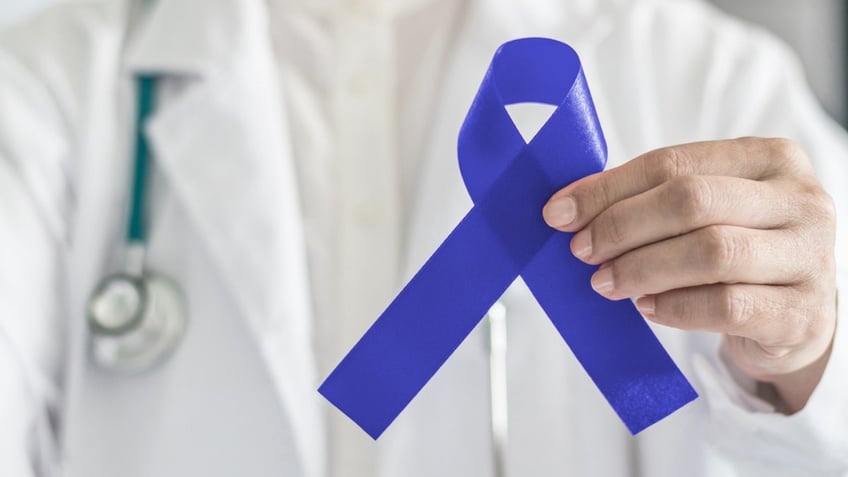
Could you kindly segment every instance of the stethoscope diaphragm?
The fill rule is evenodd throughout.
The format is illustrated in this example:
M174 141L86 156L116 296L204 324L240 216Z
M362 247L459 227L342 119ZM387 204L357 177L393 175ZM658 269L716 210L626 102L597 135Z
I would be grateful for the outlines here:
M159 276L147 275L140 277L119 273L104 278L89 299L87 317L91 333L91 359L98 368L124 373L136 373L150 369L162 361L174 351L182 338L186 327L187 315L179 289L171 282Z

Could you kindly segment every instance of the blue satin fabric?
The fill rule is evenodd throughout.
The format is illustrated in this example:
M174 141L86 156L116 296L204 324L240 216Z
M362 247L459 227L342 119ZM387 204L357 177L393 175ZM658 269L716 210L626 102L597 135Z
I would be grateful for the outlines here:
M416 395L519 274L606 399L633 434L653 424L698 396L629 300L612 302L592 291L589 278L597 268L575 259L568 248L572 234L555 231L545 224L540 211L553 192L580 178L603 170L606 160L606 146L577 53L567 45L551 39L527 38L504 43L495 54L459 134L458 153L462 176L475 205L319 388L319 392L376 439ZM530 143L525 143L504 106L523 102L547 103L558 107Z

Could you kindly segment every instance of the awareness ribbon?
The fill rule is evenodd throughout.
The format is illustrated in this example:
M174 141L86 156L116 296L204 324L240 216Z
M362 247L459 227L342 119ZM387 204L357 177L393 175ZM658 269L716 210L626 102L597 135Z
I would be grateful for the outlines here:
M548 227L541 216L542 207L555 191L584 176L604 170L606 146L578 56L570 46L552 39L526 38L507 42L497 50L461 128L458 143L460 171L475 205L322 384L318 391L376 440L437 371L514 280L521 277L598 388L633 434L655 423L697 397L694 390L671 359L630 300L610 301L591 290L590 277L597 268L577 260L569 250L571 235ZM504 106L524 102L543 103L558 106L530 143L525 143Z

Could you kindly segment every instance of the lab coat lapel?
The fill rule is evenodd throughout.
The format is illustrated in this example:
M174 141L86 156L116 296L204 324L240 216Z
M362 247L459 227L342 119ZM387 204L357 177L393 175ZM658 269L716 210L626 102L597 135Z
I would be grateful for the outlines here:
M154 160L193 221L259 345L292 424L310 476L319 474L323 460L322 426L315 387L305 255L295 172L268 34L265 7L262 1L216 0L162 0L142 26L129 50L127 60L130 71L157 72L175 77L175 92L170 100L160 105L147 130L154 153ZM182 44L168 44L171 38L185 38Z

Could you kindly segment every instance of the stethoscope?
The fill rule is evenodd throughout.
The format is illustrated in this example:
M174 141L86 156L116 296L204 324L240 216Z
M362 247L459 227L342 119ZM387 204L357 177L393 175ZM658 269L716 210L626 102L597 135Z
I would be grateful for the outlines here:
M125 241L122 271L105 276L94 289L87 303L86 315L90 336L90 354L92 362L100 369L125 373L134 373L147 370L162 362L178 345L186 327L187 315L180 289L172 281L147 271L144 266L147 234L145 221L147 184L149 173L150 148L143 130L153 111L157 79L153 76L138 76L136 80L136 115L132 189Z

